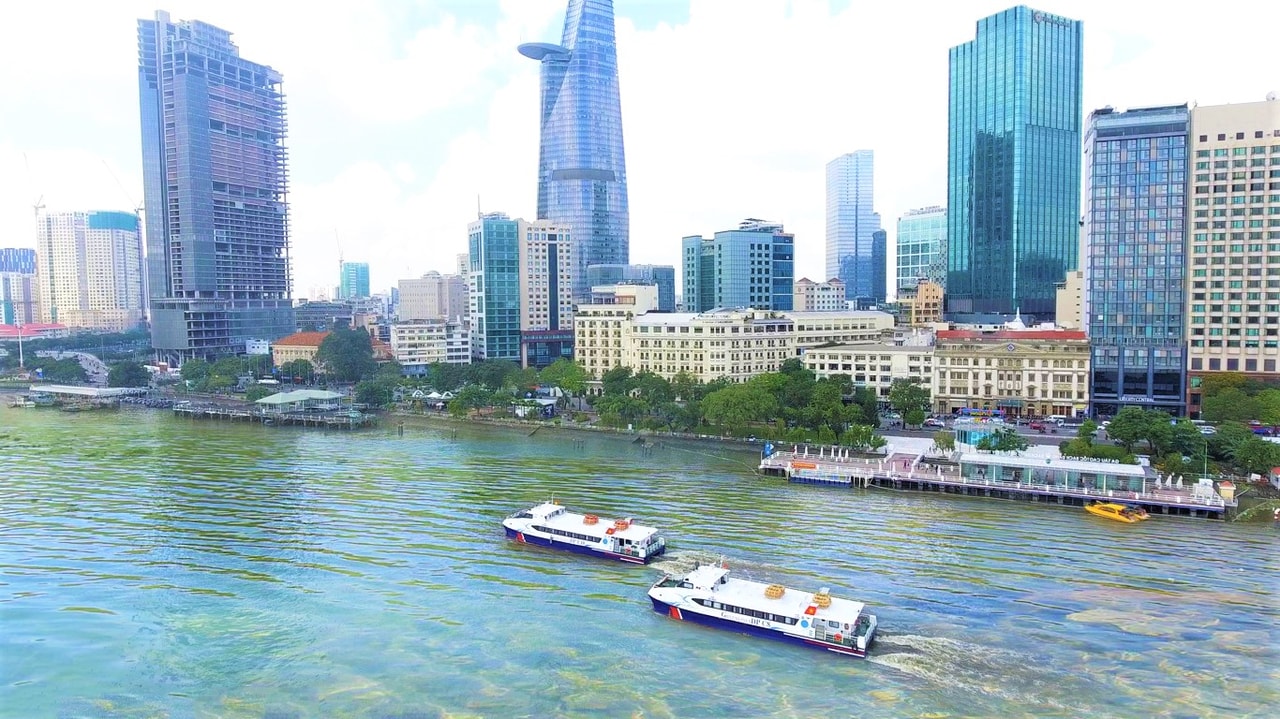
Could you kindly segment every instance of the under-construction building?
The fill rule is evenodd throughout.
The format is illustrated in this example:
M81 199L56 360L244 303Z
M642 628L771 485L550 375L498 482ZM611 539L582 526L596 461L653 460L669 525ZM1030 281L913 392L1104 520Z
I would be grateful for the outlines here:
M276 339L294 331L290 286L287 189L286 116L281 74L271 68L243 59L229 32L199 21L173 21L161 10L154 19L138 21L140 99L145 199L145 230L152 342L156 350L174 362L244 352L246 339Z

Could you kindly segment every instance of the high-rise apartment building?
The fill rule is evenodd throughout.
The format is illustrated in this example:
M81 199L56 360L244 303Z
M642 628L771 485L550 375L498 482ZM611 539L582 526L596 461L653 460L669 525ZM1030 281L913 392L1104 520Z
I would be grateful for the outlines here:
M683 303L685 312L705 312L718 308L749 308L771 310L792 310L794 267L794 235L784 232L783 224L748 218L742 222L737 230L717 232L712 238L693 236L683 238Z
M398 319L403 321L466 317L468 313L469 296L466 283L461 276L452 274L443 275L431 270L419 278L399 280L399 300Z
M883 290L876 291L884 286L887 260L883 249L877 257L874 233L882 228L879 214L874 211L874 154L872 150L860 150L837 157L826 165L826 273L828 278L838 277L845 283L847 299L870 298L878 302L885 299Z
M138 20L139 70L148 279L153 346L173 361L233 353L244 348L246 339L283 337L293 331L288 236L286 117L281 75L270 67L243 59L229 32L199 21L173 21L161 10L153 20Z
M472 357L477 360L494 359L519 362L521 333L519 243L520 238L518 222L500 211L485 214L468 225L469 249L469 314Z
M658 300L657 311L672 312L676 311L675 284L675 267L670 265L634 264L609 264L605 265L592 265L587 268L587 281L591 287L629 283L655 284L658 289Z
M37 279L37 259L36 250L29 248L0 248L0 324L7 325L23 324L27 325L40 322L39 287Z
M371 293L370 288L369 265L363 262L342 262L340 269L339 299L368 298Z
M1187 306L1189 367L1188 408L1192 417L1199 417L1202 377L1218 371L1241 372L1257 379L1275 381L1280 375L1280 217L1280 103L1272 93L1266 101L1214 106L1197 106L1191 110L1191 234Z
M137 326L144 320L143 252L138 217L130 212L64 212L41 214L37 219L37 261L40 296L41 322L62 324L70 327L124 332Z
M1084 257L1088 315L1085 325L1091 342L1091 414L1113 416L1125 405L1152 407L1183 415L1185 378L1184 329L1188 147L1189 112L1185 105L1145 108L1117 112L1109 107L1090 113L1084 148L1086 187L1085 213L1086 247ZM1073 318L1058 318L1064 326Z
M519 237L521 360L522 367L544 368L560 358L573 359L573 329L574 295L572 283L573 247L571 227L544 220L530 222L518 220Z
M1046 320L1056 311L1055 286L1077 265L1080 194L1082 31L1079 22L1019 5L978 21L976 39L951 48L948 145L947 312L952 316L1029 313Z
M896 290L911 289L923 279L945 288L947 272L947 209L939 206L931 206L908 211L897 220Z
M629 215L612 0L569 0L561 44L529 43L519 46L520 54L541 62L541 97L537 216L572 228L574 247L573 284L583 302L590 296L585 269L594 264L626 264L629 260Z

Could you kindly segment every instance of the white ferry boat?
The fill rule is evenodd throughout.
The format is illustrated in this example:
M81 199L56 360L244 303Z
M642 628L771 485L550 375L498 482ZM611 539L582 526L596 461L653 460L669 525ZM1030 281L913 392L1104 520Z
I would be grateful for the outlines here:
M786 588L780 585L728 578L729 569L722 565L699 566L685 575L666 574L648 592L655 610L677 620L688 621L827 650L849 656L863 658L872 644L877 624L875 615L864 613L864 603L832 597L826 587L812 593Z
M522 543L533 544L569 551L606 557L630 563L645 564L665 551L665 539L658 535L658 529L637 524L631 518L605 519L592 514L571 513L555 501L538 505L507 517L503 522L508 537Z

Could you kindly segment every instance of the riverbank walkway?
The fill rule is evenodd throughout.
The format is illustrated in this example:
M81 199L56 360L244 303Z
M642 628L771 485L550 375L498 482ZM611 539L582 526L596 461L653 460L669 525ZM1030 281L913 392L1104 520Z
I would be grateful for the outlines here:
M1141 506L1152 514L1227 519L1237 506L1204 485L1181 486L1180 482L1169 481L1167 485L1149 469L1133 465L1093 463L1077 460L1047 457L955 453L947 456L890 448L887 455L879 457L859 456L846 448L797 445L790 450L775 451L762 458L758 469L766 475L786 477L789 481L799 483L930 492L1010 499L1080 507L1095 499Z

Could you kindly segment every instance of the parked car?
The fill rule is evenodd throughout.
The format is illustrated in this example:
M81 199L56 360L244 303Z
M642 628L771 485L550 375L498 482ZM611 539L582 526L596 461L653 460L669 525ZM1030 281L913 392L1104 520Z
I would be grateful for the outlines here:
M935 418L929 418L924 421L923 425L924 427L939 428L945 428L946 424L943 420Z
M1212 435L1216 435L1216 428L1211 426L1199 426L1199 432L1203 435L1209 436Z

